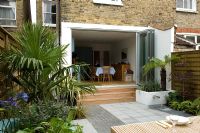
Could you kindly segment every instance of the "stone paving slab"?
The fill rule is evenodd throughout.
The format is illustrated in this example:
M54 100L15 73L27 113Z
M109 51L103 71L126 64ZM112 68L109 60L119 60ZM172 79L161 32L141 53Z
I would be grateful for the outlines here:
M124 123L109 112L101 107L102 106L96 105L90 105L92 106L87 106L86 109L87 110L86 113L86 117L90 123L91 123L98 133L110 133L112 125L113 126L124 125ZM86 132L89 133L91 132Z
M75 120L71 123L76 124L78 124L82 126L83 126L83 133L97 133L97 132L90 122L86 119L78 119L80 120Z
M190 115L180 111L176 111L171 109L166 106L148 106L135 102L130 102L128 103L121 103L109 104L105 104L99 105L103 108L109 112L123 122L123 123L128 124L132 123L145 122L159 120L163 120L167 117L166 116L173 114L173 115L188 116L192 116Z
M160 120L164 120L166 116L173 114L173 115L190 116L192 115L190 115L180 111L176 111L171 109L166 106L148 106L135 102L130 102L126 103L118 103L110 104L94 105L86 106L86 118L88 119L80 120L75 121L79 124L84 126L84 133L110 133L111 127L114 126L127 124L134 123L138 123L151 121Z

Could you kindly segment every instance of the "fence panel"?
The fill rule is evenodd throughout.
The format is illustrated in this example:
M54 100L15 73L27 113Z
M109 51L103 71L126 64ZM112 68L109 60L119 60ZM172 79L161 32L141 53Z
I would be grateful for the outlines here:
M181 92L183 96L187 97L185 98L193 99L199 97L200 97L200 50L195 51L177 52L172 53L172 55L177 55L181 58L178 62L174 63L172 63L172 88Z

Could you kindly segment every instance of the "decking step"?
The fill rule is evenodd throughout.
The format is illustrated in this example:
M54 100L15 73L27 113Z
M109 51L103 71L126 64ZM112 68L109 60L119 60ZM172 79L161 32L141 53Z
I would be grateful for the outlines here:
M113 92L105 93L100 93L90 94L83 96L82 100L83 99L95 99L102 98L107 99L105 98L119 97L132 97L136 94L135 93L134 91L129 91L125 92L119 92L121 93L117 92Z
M103 93L116 92L122 92L131 91L135 91L135 89L133 88L100 88L102 89L98 89L97 88L96 93Z
M86 99L78 101L80 102L80 103L89 105L92 104L107 104L111 103L126 102L131 102L135 101L135 97L125 97L127 98L122 97L118 97L118 98L104 99L105 98L97 99L93 100L95 99Z
M86 95L80 98L79 101L80 103L85 104L105 104L109 103L124 102L130 102L135 101L135 88L131 87L127 87L123 88L121 87L115 88L117 87L112 88L108 88L104 87L106 88L97 88L97 90L94 95L90 94Z

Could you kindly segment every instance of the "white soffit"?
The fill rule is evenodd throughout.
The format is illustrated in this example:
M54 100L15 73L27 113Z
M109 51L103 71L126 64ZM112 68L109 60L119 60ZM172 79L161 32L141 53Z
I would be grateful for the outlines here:
M114 5L118 5L122 6L123 5L121 0L93 0L93 3L102 4Z
M63 22L61 24L63 29L64 28L78 29L82 30L80 29L85 30L92 30L107 31L114 31L129 32L139 32L149 29L153 29L148 27L131 26L124 26L112 25L96 24L91 24L77 23L73 23Z

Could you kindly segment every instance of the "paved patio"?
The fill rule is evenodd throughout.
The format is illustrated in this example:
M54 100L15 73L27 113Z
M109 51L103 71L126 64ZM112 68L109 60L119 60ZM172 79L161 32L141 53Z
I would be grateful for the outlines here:
M83 122L84 121L82 120L78 120L77 122L82 125L84 126L84 133L110 133L110 127L120 125L134 123L146 122L150 121L161 120L165 119L166 116L173 114L173 115L190 116L190 115L183 112L173 110L165 106L159 106L161 105L155 106L148 106L135 102L131 102L127 103L122 103L108 104L96 105L86 106L86 112L87 122ZM83 121L82 122L78 122L81 121Z

